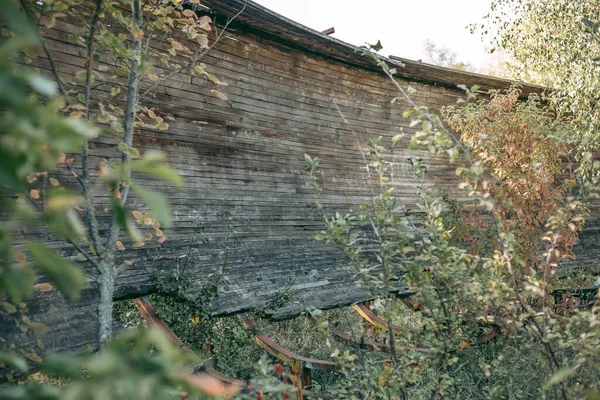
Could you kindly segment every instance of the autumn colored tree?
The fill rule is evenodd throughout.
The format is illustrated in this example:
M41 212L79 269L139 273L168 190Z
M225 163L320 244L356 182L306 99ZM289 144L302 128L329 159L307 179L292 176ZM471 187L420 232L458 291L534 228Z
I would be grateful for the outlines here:
M554 90L550 97L562 112L571 114L577 128L572 139L577 145L577 159L580 163L580 184L585 180L597 184L600 174L600 163L592 155L599 150L600 142L597 128L600 117L597 95L600 85L597 58L600 53L600 42L594 40L592 22L598 21L598 11L600 4L597 0L591 0L568 2L561 0L538 1L534 0L501 0L492 2L490 10L481 24L471 25L473 32L480 33L485 40L491 39L491 52L500 51L505 54L508 77L534 83L538 83Z
M450 107L445 110L446 120L451 128L460 134L461 142L488 172L482 179L463 184L471 192L480 191L485 202L494 202L493 213L502 223L501 230L513 232L517 240L515 244L519 249L518 253L527 267L539 262L540 244L545 233L543 229L549 217L565 204L570 188L576 183L570 179L561 179L561 175L568 167L572 150L567 144L568 138L563 136L572 130L567 127L570 122L543 106L537 97L531 97L525 102L519 101L520 92L515 86L505 93L493 92L490 101L482 100L459 107ZM555 271L561 258L571 254L571 249L577 240L577 232L582 226L583 216L573 217L559 234L561 239L555 246L556 253L551 257ZM456 173L463 173L461 168Z

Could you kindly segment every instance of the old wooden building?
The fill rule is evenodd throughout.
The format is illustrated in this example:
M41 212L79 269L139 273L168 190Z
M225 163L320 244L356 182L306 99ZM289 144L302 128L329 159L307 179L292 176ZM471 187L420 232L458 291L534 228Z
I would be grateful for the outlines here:
M360 148L372 137L383 136L385 142L402 130L408 135L391 157L406 168L399 170L395 193L408 207L418 201L417 187L439 184L459 198L465 197L454 182L454 170L442 159L433 158L425 151L408 151L406 142L414 130L403 116L407 103L401 100L392 104L390 100L398 95L396 88L372 61L356 53L353 46L293 22L248 0L207 0L202 2L217 24L245 9L203 61L207 69L229 85L221 88L228 102L211 95L207 82L195 75L182 75L156 90L146 103L170 123L167 131L140 128L136 133L134 145L142 152L153 149L165 152L171 165L185 178L185 191L155 181L147 184L168 194L176 227L165 232L167 240L161 244L155 241L135 250L123 239L128 250L119 253L120 262L128 261L124 274L117 279L116 298L134 298L156 290L156 273L172 270L191 253L187 271L201 284L218 280L220 294L213 302L213 313L222 315L260 308L275 318L289 318L309 308L338 307L367 299L368 293L354 287L354 273L337 250L313 238L324 225L321 213L314 204L319 200L327 212L344 211L370 199ZM47 324L53 329L43 339L50 351L78 351L97 345L97 286L92 278L96 272L83 260L78 261L90 278L79 303L72 304L55 291L36 293L30 302L31 318ZM479 85L481 90L509 88L511 81L438 67L414 61L397 59L387 61L395 66L401 86L415 88L414 101L435 110L454 103L465 94L457 85ZM85 48L70 43L67 36L78 28L68 20L62 20L44 33L60 74L73 77L82 66ZM305 185L304 154L320 158L325 190L321 195ZM598 220L592 219L582 236L578 262L596 261L592 247L600 240ZM113 138L101 137L92 141L90 154L94 160L119 156ZM430 167L423 182L415 175L406 159L413 155L422 157ZM76 252L65 243L43 236L51 246L76 260ZM292 297L277 308L269 307L283 289ZM544 89L533 85L523 85L523 96ZM133 197L128 209L146 209L140 200ZM48 72L48 60L42 56L33 63ZM70 178L66 169L58 174L67 183ZM40 237L40 232L28 230L25 234ZM103 197L102 183L94 189ZM108 217L101 217L104 228Z

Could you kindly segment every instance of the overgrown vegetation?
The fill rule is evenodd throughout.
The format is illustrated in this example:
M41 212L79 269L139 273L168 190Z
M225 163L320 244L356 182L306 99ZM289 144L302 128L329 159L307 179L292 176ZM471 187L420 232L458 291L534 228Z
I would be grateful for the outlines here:
M517 86L479 101L478 88L465 88L466 103L447 108L439 115L411 100L412 91L395 78L396 72L370 50L379 50L379 45L360 48L362 55L373 59L398 89L400 99L410 107L404 113L416 130L410 141L409 150L424 149L447 159L470 202L462 203L444 193L419 187L419 212L409 218L401 198L394 195L394 163L388 161L389 153L402 142L401 135L359 143L372 198L347 213L333 213L321 205L325 227L315 238L337 247L356 271L360 284L376 298L370 308L385 321L385 329L370 328L353 310L309 311L307 316L276 324L254 314L260 328L303 356L336 361L340 371L315 373L308 391L316 397L348 399L465 398L558 398L600 399L599 307L595 291L564 290L590 284L598 270L570 271L566 279L557 277L563 261L569 257L588 213L586 199L596 193L599 164L593 159L598 146L596 106L596 66L598 31L594 2L571 5L559 1L542 4L523 0L504 0L493 7L515 6L516 19L503 22L498 42L522 67L542 58L531 76L560 90L548 99L522 98ZM191 252L169 273L158 275L159 292L150 297L162 318L198 357L183 352L158 331L134 329L111 341L115 280L128 261L117 255L128 245L136 248L153 239L163 242L170 219L165 196L145 189L131 172L144 173L180 186L181 180L158 153L141 154L133 145L134 128L168 129L164 119L142 102L157 84L188 68L212 82L214 95L226 101L226 96L216 89L224 84L198 61L209 49L210 18L196 14L195 2L163 1L113 3L97 0L91 10L84 2L62 0L51 2L0 2L3 32L0 44L0 102L2 199L10 217L0 227L0 316L24 333L49 329L29 319L24 299L32 293L36 266L50 280L34 287L42 292L57 289L76 299L87 278L79 268L36 241L16 243L19 226L48 226L54 235L70 244L97 273L88 277L101 285L99 337L103 348L95 355L39 357L43 342L17 350L2 338L1 365L7 378L30 372L33 363L51 378L2 387L2 397L19 399L54 398L197 398L242 392L239 398L290 398L292 374L266 356L235 318L213 318L211 309L225 265L202 284L184 274ZM51 67L55 82L26 67L37 47L52 60L33 20L50 29L66 16L84 20L85 32L71 39L87 51L86 63L71 83ZM107 133L120 156L117 162L102 161L97 172L109 199L104 210L92 195L88 139ZM219 370L249 384L234 391L210 391L192 371L207 367L206 358ZM320 167L329 161L306 155L308 185L322 193ZM70 169L79 189L68 189L51 173L59 163ZM128 304L117 307L126 329L145 325ZM379 343L384 351L355 348L336 339L332 327L349 335L358 344ZM150 210L125 211L130 188L142 198ZM282 306L291 296L284 287L268 306ZM415 157L409 159L418 176L426 175L428 167ZM407 305L395 298L405 284L413 294ZM183 31L194 44L192 49L177 41L173 31ZM105 232L97 229L100 210L110 221ZM555 57L577 61L553 70ZM142 236L135 224L151 226L153 231ZM105 63L114 67L110 82L103 73ZM169 49L159 53L151 41L158 40ZM111 88L96 96L93 90L105 85ZM77 165L68 154L81 151ZM186 59L185 66L172 60L176 55ZM120 32L108 29L109 22L118 24ZM84 212L85 222L80 221L75 210ZM558 32L560 40L547 39Z

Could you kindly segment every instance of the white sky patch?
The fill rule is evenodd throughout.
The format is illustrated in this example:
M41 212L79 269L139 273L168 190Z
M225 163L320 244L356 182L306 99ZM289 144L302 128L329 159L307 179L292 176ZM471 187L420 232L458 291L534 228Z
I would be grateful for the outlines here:
M429 38L438 46L444 46L457 53L457 61L469 62L475 66L480 66L486 63L488 55L479 34L471 35L467 26L472 23L480 23L490 7L490 0L337 0L254 0L259 4L308 27L320 31L334 27L336 32L332 36L354 45L360 45L366 42L374 44L380 39L383 46L381 54L386 56L393 55L415 60L423 58L423 42Z

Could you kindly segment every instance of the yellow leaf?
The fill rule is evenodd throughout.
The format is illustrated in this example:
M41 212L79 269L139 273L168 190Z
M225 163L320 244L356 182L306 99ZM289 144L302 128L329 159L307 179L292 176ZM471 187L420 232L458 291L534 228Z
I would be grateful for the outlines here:
M124 263L127 265L133 265L133 261L129 260L125 260Z
M73 111L75 112L71 112L69 115L70 118L77 119L81 118L84 114L83 112L79 111Z
M174 40L171 40L171 44L174 50L180 51L183 50L183 45L180 43Z
M137 242L132 245L133 248L139 248L144 246L146 244L143 242Z
M148 217L145 217L143 220L143 222L144 224L149 226L152 225L152 219Z
M187 9L183 11L183 15L185 15L187 17L194 17L197 15L191 10Z
M116 246L119 250L124 251L126 249L122 242L121 241L117 241L116 244Z
M158 239L158 243L162 244L163 243L166 241L166 236L163 236Z
M152 233L149 233L144 236L144 240L149 241L151 240L153 236Z
M53 28L56 22L56 19L54 15L50 15L52 16L42 18L42 25L48 29L49 29Z
M140 38L144 36L144 34L143 30L140 29L137 25L133 25L132 33L135 38Z
M209 31L211 30L210 23L212 23L212 21L210 17L206 16L201 16L198 22L198 23L202 29L206 30L204 31Z
M83 197L78 195L72 194L62 194L58 195L53 195L49 200L47 204L47 211L57 211L66 209L74 207L78 205L83 201Z
M30 348L22 348L24 349L20 349L21 354L29 360L39 364L43 362L42 358L32 349ZM25 328L26 327L21 326L21 328Z
M151 118L156 118L156 115L152 109L148 109L148 116Z
M207 74L206 77L213 82L217 84L218 84L222 83L220 81L215 75L211 74Z
M58 180L52 177L50 179L49 177L50 184L55 187L58 186L60 186L60 184Z
M13 305L11 303L5 302L0 302L0 305L7 313L12 314L16 313L17 312L17 308Z
M54 286L49 283L41 283L37 285L36 284L36 289L40 291L41 292L48 292L54 289Z
M227 101L228 99L224 94L216 90L212 89L209 91L214 94L216 96L222 100L223 100Z
M35 189L31 189L29 193L29 194L32 199L40 199L39 190Z
M151 81L155 82L159 80L159 79L158 75L154 74L149 74L148 77Z
M131 212L133 216L136 220L136 222L141 223L143 220L143 215L140 211L136 210L135 210Z
M15 260L20 264L24 264L27 260L27 256L22 252L17 252L15 255Z

